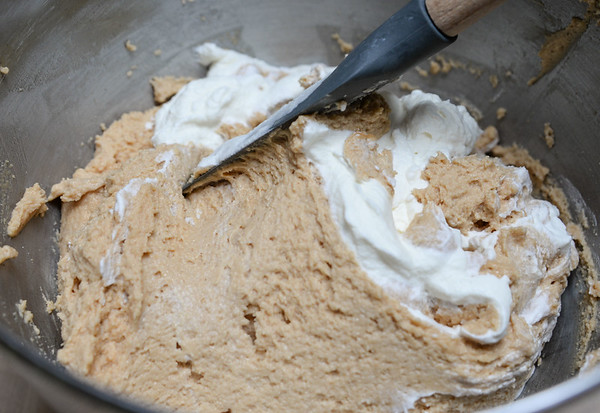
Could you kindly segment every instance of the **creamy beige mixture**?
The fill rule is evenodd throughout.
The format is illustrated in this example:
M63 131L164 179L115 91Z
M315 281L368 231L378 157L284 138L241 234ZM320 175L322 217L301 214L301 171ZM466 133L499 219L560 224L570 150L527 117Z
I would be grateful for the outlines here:
M248 160L231 167L222 181L183 197L180 188L204 152L174 145L154 148L150 141L153 130L146 127L157 109L123 115L98 138L95 157L86 167L52 188L50 199L60 197L63 202L58 273L60 294L57 301L64 342L57 359L71 370L122 393L184 411L231 412L258 411L393 411L410 396L402 389L436 389L434 394L415 400L415 409L441 412L479 408L513 399L532 372L543 322L529 326L521 317L512 316L506 336L496 345L480 345L466 339L440 334L437 327L417 316L377 285L363 272L335 226L318 174L309 164L302 150L303 117ZM454 163L441 156L433 159L424 174L430 185L416 194L426 206L408 229L415 243L435 242L427 237L436 229L427 204L440 206L453 226L462 230L497 223L491 193L510 198L511 187L503 186L498 162L477 154ZM391 161L385 153L375 153L369 141L387 131L386 105L376 98L333 119L319 118L333 127L357 130L343 150L363 178L381 179ZM438 301L428 311L437 322L450 326L462 324L476 332L496 324L496 314L484 306L451 308ZM535 248L537 240L528 234L507 230L498 246L497 258L486 264L492 273L510 274L512 283L518 286L519 262L515 255L524 246ZM557 272L547 279L547 291L556 307L568 274ZM477 395L491 376L502 384L485 395ZM448 396L459 382L466 389L463 397ZM515 307L523 304L518 294L528 288L514 288ZM548 266L565 257L548 257ZM468 170L470 183L463 180Z

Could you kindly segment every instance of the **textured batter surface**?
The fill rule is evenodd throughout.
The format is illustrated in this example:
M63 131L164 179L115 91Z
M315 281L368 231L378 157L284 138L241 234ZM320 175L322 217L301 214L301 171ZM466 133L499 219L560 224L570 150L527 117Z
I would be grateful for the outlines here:
M7 228L7 233L10 237L14 237L20 233L20 232L29 221L31 219L37 215L43 216L47 210L45 193L38 183L36 183L31 187L27 188L23 196L14 208L9 222Z
M484 407L514 398L532 371L532 363L540 355L537 343L544 319L530 327L518 314L512 317L506 337L497 344L483 347L460 337L441 334L437 326L414 314L369 279L342 240L330 216L330 209L318 176L302 154L301 127L294 127L250 158L230 170L223 181L182 197L181 186L203 153L178 146L151 148L152 131L144 127L154 113L150 111L125 115L98 138L96 156L87 167L53 188L51 196L64 199L60 238L59 295L57 304L63 324L64 347L58 353L59 361L76 372L133 397L182 410L214 412L275 411L393 411L416 394L429 390L431 395L416 401L416 409L445 412ZM374 128L349 138L345 151L365 178L374 175L371 161L386 171L390 162L385 152L375 156L369 144ZM451 311L441 303L432 303L432 317L445 324L472 323L475 329L495 323L494 314L477 307ZM447 175L449 164L440 158L430 164L430 177ZM474 168L492 169L483 181L494 181L494 162L473 157ZM567 275L555 273L549 293L557 300ZM534 242L509 232L503 245L509 250L517 242ZM478 225L480 215L458 219L458 225ZM456 390L457 383L464 391L464 397L444 396ZM512 266L498 260L488 264L492 269ZM493 384L484 397L478 395L492 377ZM480 196L481 188L467 189L466 196ZM352 124L352 115L331 121ZM419 223L429 229L425 210ZM382 116L382 111L371 111L369 116Z
M162 77L153 77L150 82L153 88L154 100L156 104L161 104L167 101L181 89L181 88L192 80L192 78L186 77L181 77L166 76Z

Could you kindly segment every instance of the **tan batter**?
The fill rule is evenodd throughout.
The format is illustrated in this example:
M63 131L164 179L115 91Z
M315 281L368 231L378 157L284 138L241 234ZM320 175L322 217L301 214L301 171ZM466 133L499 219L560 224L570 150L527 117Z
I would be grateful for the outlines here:
M69 369L124 394L184 411L220 412L277 411L393 411L406 396L402 389L434 389L434 394L416 401L416 409L434 412L461 411L494 405L514 398L531 372L539 354L536 344L540 324L531 329L519 316L512 316L507 336L495 345L481 346L465 339L439 334L437 327L423 322L369 279L341 239L317 175L302 153L302 120L255 155L225 173L225 180L183 197L180 188L203 153L173 146L153 148L150 141L153 131L144 127L154 116L154 109L125 115L98 138L95 157L86 168L52 188L50 198L62 197L63 202L58 273L60 294L57 301L64 344L57 357ZM358 133L347 142L346 153L369 177L369 138L385 132L372 121L386 115L385 108L376 104L330 120L331 126L354 124ZM432 303L431 314L445 324L471 323L474 330L495 323L495 316L480 308L465 308L455 313L440 303ZM507 231L497 261L488 263L491 270L518 266L507 258L514 243L536 242L528 237ZM435 176L452 176L460 166L436 157L427 170L430 185L442 187ZM486 172L489 161L479 157L470 159L496 192L503 193L492 168ZM458 226L479 225L485 214L486 199L475 199L483 212L457 219ZM549 292L558 298L568 274L554 274ZM504 387L485 396L476 395L493 375ZM446 395L458 382L474 395L457 398ZM427 224L427 207L415 226ZM441 203L425 191L420 196L432 203ZM386 154L374 160L386 169ZM516 306L522 297L514 296Z
M3 245L0 249L0 264L1 264L10 259L16 258L18 255L18 251L12 247L8 245Z
M20 233L29 220L38 215L43 216L47 210L46 201L46 195L43 189L36 183L31 187L27 188L24 195L14 208L9 222L7 228L7 233L10 237L14 237Z

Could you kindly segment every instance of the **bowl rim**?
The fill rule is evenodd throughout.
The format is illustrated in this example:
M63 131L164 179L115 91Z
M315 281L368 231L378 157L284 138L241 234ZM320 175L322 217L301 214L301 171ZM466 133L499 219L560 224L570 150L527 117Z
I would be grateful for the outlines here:
M487 410L485 412L494 413L506 412L517 413L535 413L548 412L559 407L565 406L568 402L586 395L600 388L600 365L586 372L578 374L558 384L527 396L521 399L516 400L511 403Z

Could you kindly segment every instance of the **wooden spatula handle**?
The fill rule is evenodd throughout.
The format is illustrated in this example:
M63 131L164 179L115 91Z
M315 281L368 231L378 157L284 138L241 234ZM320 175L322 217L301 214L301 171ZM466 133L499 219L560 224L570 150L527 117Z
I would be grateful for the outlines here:
M449 36L455 36L469 26L500 4L504 0L426 0L426 7L432 20L443 33Z

